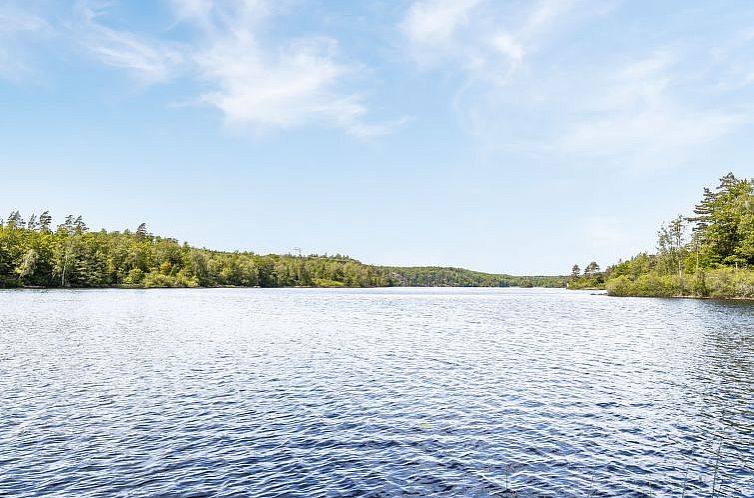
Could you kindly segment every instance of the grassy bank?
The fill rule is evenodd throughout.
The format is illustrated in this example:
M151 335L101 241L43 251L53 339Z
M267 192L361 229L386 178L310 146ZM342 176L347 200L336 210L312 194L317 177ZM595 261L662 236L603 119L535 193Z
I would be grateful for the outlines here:
M691 274L672 275L653 272L642 274L636 277L622 275L608 280L606 286L608 294L612 296L667 297L687 297L733 299L754 299L754 270L737 270L733 268L720 268L718 269L706 270Z

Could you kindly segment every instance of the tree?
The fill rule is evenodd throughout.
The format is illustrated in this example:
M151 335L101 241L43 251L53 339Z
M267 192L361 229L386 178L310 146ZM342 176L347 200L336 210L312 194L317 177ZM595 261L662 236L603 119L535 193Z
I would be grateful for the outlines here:
M58 231L71 235L75 232L75 221L73 215L67 215L63 224L58 225Z
M74 228L77 234L78 233L82 233L88 231L88 228L83 219L81 215L80 215L75 219L74 224Z
M141 223L137 228L136 232L135 233L136 237L140 240L145 238L147 235L147 230L146 225L145 223Z
M599 265L596 262L592 261L585 267L584 272L584 277L585 277L589 278L594 277L599 273L600 269Z
M49 232L52 221L52 217L50 216L49 211L45 210L39 217L39 225L40 231L45 232Z
M581 270L578 264L574 264L571 271L571 278L572 280L576 280L580 278L581 274Z
M658 253L668 273L677 271L680 276L683 272L683 263L685 255L685 237L686 227L685 223L686 219L680 215L666 225L663 224L658 232Z
M23 259L20 266L16 270L19 277L19 281L22 283L24 279L31 276L35 271L38 259L38 254L33 248L28 250Z
M6 226L11 229L22 229L25 227L25 223L19 212L17 210L10 213L6 222Z
M37 219L35 214L32 214L29 219L26 226L28 230L35 231L38 227Z
M714 192L705 188L703 199L694 209L695 216L688 219L695 223L694 234L702 254L703 266L725 265L736 266L742 263L753 263L746 255L746 251L742 250L742 244L745 238L745 228L747 224L747 214L750 210L752 195L754 188L752 181L738 179L730 172L720 179L720 183Z

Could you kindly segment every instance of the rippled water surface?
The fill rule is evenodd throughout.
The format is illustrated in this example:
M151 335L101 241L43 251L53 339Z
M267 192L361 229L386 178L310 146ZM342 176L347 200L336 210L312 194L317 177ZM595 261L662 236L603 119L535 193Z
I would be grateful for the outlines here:
M754 497L754 303L616 298L560 290L474 289L214 289L198 290L0 291L0 496L513 496L711 496L714 485L718 496Z

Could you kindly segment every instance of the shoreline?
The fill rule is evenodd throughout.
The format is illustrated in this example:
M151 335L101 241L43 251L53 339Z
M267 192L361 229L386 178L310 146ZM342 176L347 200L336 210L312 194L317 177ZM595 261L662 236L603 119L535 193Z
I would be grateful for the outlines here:
M448 289L561 289L566 290L566 287L526 286L448 286L412 286L408 285L404 286L290 286L261 287L263 286L233 286L229 285L221 286L196 286L198 287L178 286L165 287L155 286L149 287L122 285L120 286L84 287L62 287L30 286L0 287L0 291L27 290L70 290L74 291L81 290L143 290L164 289L187 290L218 289L403 289L409 288L420 289L435 289L439 288Z
M754 297L740 296L706 296L684 295L673 295L669 296L663 295L633 295L629 294L623 295L617 295L606 293L606 296L618 298L640 298L663 299L677 299L700 300L719 300L742 301L750 301L754 302Z

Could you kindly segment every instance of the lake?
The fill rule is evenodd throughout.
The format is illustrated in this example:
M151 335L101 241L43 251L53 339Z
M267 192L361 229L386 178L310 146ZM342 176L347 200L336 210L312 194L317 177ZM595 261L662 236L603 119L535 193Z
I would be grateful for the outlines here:
M719 487L718 496L754 497L754 304L748 302L615 298L577 291L533 289L391 289L260 289L0 291L0 496L514 496L672 496L709 497Z

